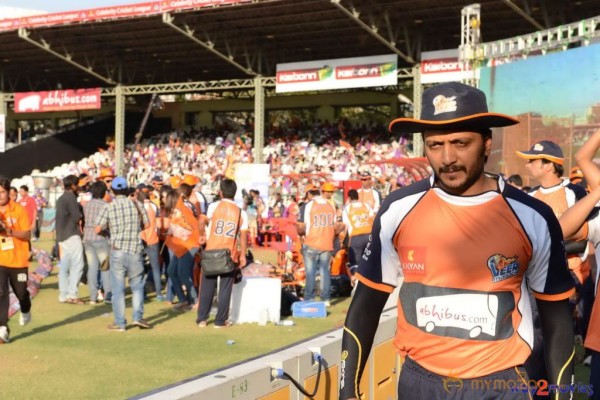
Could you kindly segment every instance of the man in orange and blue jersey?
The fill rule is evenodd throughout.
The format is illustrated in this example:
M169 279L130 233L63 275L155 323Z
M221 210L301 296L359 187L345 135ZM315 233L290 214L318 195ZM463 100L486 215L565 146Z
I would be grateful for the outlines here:
M342 364L340 372L340 400L359 399L359 383L373 343L380 316L390 294L403 278L399 293L396 337L394 343L404 361L398 384L398 399L530 399L526 374L522 366L533 348L533 330L529 298L526 294L528 286L534 292L544 333L549 384L570 384L573 371L574 342L569 298L574 291L574 284L568 269L560 225L550 207L506 183L501 177L484 172L485 163L492 149L492 128L517 124L517 120L506 115L488 112L485 94L478 89L452 81L429 88L423 93L421 119L399 118L390 123L390 131L396 134L422 132L425 152L433 171L433 176L395 191L385 199L374 221L371 237L355 275L359 281L346 318L342 343ZM523 391L493 386L481 388L473 380L523 382ZM456 388L443 385L450 377L461 380L463 387ZM552 393L558 399L570 398L570 393Z
M206 237L206 250L223 249L229 249L233 260L240 268L246 265L248 219L246 212L236 205L234 199L237 189L236 182L230 179L222 179L220 186L220 201L210 204L207 211L208 229ZM223 328L232 324L228 321L232 289L237 270L230 273L207 277L202 271L199 292L199 302L197 323L200 328L206 327L213 301L214 294L217 287L217 278L220 278L217 311L213 328ZM204 220L200 220L200 227L201 237L205 226Z
M347 230L348 240L350 272L353 276L355 270L358 266L358 262L364 251L369 239L375 214L372 208L366 203L359 200L358 190L352 189L348 191L349 202L345 207L342 214L342 218Z
M306 277L306 283L304 291L304 300L311 301L316 298L316 271L320 272L320 299L329 307L331 274L330 269L330 263L334 246L334 241L344 228L343 224L337 222L337 212L331 201L336 186L326 181L321 188L321 195L313 198L301 208L298 218L297 230L299 235L304 237L303 248L303 255Z

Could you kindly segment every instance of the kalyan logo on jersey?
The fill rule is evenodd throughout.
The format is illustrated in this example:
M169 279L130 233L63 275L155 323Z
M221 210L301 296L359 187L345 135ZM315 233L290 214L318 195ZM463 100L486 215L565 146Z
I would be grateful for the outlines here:
M517 275L519 271L519 267L518 256L509 257L499 254L494 254L487 260L487 265L490 270L492 274L492 281L495 283L509 278Z
M426 247L414 246L415 247L407 246L400 246L399 249L401 265L404 275L421 275L425 274L426 270L425 266L426 260Z

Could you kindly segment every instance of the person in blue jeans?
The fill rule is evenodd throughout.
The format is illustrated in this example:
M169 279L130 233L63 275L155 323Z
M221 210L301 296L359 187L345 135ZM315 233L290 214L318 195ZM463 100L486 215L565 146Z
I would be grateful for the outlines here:
M196 209L189 199L193 189L189 184L181 183L177 190L179 196L175 202L176 196L169 199L168 212L170 216L169 229L169 235L167 239L167 246L173 251L167 270L168 276L172 283L172 287L180 302L175 305L176 309L188 310L196 304L198 299L198 294L193 284L193 278L194 258L199 248L199 223Z
M344 224L338 221L336 208L333 202L333 194L336 189L334 184L327 182L321 186L321 192L301 207L298 217L297 226L298 234L304 237L303 254L306 278L306 283L304 293L304 300L308 301L313 300L316 296L315 284L316 280L316 273L318 269L320 276L320 298L329 308L330 288L330 263L336 238L344 229Z
M145 251L148 257L150 266L150 270L147 277L151 279L155 289L156 300L161 301L166 300L162 294L161 267L159 257L159 241L158 230L160 222L159 213L159 207L150 201L149 194L145 185L138 185L139 191L137 195L137 200L143 204L150 223L150 227L142 232L141 237L145 245Z
M109 330L124 332L127 324L125 316L125 278L129 278L129 285L132 291L133 325L137 326L142 329L150 329L151 325L143 319L144 309L143 299L144 295L144 271L142 259L142 252L143 248L140 236L141 230L149 227L149 220L142 204L135 200L128 198L129 191L126 179L122 177L116 177L111 184L111 188L115 196L114 200L102 210L96 221L96 233L109 228L111 249L110 256L110 265L112 288L112 305L114 317L114 322L108 326Z
M149 329L150 325L143 320L144 308L144 270L141 253L132 253L121 250L112 249L110 255L110 270L113 294L112 299L112 305L114 317L114 324L109 326L109 330L124 331L127 324L125 313L125 288L126 284L125 279L127 276L132 294L133 324L143 329Z
M307 246L303 246L303 254L306 278L306 282L304 290L304 299L307 301L311 301L315 299L316 295L316 274L318 270L320 277L320 299L325 302L329 301L331 279L330 274L330 264L332 256L332 251L326 251L320 250Z
M171 280L173 289L179 300L179 302L175 307L186 309L197 303L198 294L193 284L193 276L194 258L199 248L191 248L180 257L173 253L168 268L168 275ZM186 288L185 293L182 287Z
M111 295L111 281L109 271L103 271L99 274L99 268L103 261L109 257L110 244L105 232L101 235L96 233L95 228L95 223L96 219L100 213L108 204L104 199L107 189L105 183L98 181L92 184L90 188L92 195L92 200L86 203L83 208L84 216L84 221L83 238L85 255L87 260L88 268L88 286L89 290L90 304L97 304L100 285L99 276L101 276L101 284L104 290L104 299L110 301Z

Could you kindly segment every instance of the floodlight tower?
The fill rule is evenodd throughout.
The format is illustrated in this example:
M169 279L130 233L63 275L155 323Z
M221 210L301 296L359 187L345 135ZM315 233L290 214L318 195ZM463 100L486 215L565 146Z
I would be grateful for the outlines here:
M481 40L481 34L480 30L481 22L481 5L477 3L464 7L461 11L461 44L459 48L459 57L463 70L469 71L469 78L465 79L465 83L478 88L479 80L476 71L476 61L478 58L477 50Z

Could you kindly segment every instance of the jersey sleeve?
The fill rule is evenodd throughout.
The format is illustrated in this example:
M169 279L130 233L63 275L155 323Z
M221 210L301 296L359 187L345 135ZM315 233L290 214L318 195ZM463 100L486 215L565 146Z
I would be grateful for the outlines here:
M381 226L381 219L379 215L375 219L370 237L359 264L358 270L355 276L363 283L371 288L384 292L391 293L396 285L384 282L382 261L386 254L392 258L385 258L386 264L390 265L395 263L399 269L399 262L397 253L395 252L391 238L382 233Z
M566 186L573 191L576 201L580 200L581 199L587 195L587 193L585 189L581 186L576 184L570 183Z
M415 205L423 196L430 187L429 180L423 180L394 192L385 199L375 218L369 240L359 264L356 276L360 281L371 288L390 293L393 291L402 275L399 256L394 245L394 235L407 214L413 210Z
M525 230L532 245L532 253L526 274L527 282L535 297L542 300L555 301L566 299L574 292L574 283L568 267L562 232L558 221L551 208L544 203L530 196L524 196L517 194L509 201Z

